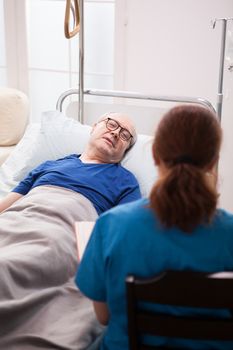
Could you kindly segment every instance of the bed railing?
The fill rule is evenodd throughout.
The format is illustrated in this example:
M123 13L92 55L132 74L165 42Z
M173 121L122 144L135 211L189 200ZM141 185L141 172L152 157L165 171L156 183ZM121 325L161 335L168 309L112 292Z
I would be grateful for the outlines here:
M200 97L193 97L177 96L155 95L150 95L142 94L135 92L108 90L87 89L82 91L85 95L96 96L114 97L131 99L146 100L154 101L175 102L198 104L210 109L214 112L216 111L212 104L207 100ZM68 96L76 94L79 95L80 91L76 88L73 88L66 91L60 95L57 101L56 108L57 110L62 111L63 107L63 102ZM83 119L78 118L81 123L83 123Z

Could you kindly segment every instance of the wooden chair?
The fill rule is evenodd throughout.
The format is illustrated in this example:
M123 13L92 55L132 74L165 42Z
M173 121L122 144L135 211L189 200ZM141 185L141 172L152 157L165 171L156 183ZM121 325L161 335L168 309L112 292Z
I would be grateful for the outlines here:
M142 334L179 338L191 339L214 340L233 340L233 318L205 318L190 316L191 317L183 316L182 317L146 311L138 307L138 302L149 302L159 304L164 304L178 306L199 308L199 307L216 309L223 308L230 309L233 316L233 272L210 274L187 271L168 271L155 278L143 280L130 275L126 279L127 299L128 329L130 350L168 349L164 347L149 346L142 343Z

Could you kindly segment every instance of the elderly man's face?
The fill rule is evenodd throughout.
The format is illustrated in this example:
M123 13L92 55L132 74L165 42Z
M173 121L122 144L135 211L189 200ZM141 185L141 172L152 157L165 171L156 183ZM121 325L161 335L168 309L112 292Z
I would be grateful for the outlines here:
M130 145L132 141L132 136L135 134L134 127L131 121L127 116L116 113L112 113L105 116L98 122L94 125L91 136L90 143L93 146L91 147L96 149L96 152L101 153L103 161L107 163L116 163L120 161L123 157L125 152ZM114 127L114 120L119 124L119 126L115 123ZM110 130L114 128L116 130Z

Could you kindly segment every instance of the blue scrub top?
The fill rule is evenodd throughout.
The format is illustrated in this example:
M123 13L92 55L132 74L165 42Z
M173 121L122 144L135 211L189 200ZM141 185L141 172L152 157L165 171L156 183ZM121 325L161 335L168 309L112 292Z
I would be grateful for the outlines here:
M110 319L101 349L118 350L128 350L125 281L126 275L133 274L140 277L150 277L161 273L166 270L190 270L210 272L233 270L233 215L222 210L218 210L212 223L208 225L201 225L190 234L175 228L168 229L162 228L155 216L149 208L147 200L143 199L113 209L100 216L97 221L78 270L76 278L76 282L81 291L89 298L96 301L106 302L110 311ZM167 339L163 337L155 337L153 344L182 346L188 349L233 349L233 342L207 342L172 339ZM223 310L216 312L202 309L198 311L202 314L230 317L230 312ZM174 308L170 307L160 306L162 312L174 313ZM180 310L180 315L185 311Z

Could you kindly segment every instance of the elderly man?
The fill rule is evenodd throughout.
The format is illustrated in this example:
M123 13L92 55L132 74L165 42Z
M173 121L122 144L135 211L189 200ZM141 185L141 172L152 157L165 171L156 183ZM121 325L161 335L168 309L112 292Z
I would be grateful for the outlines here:
M128 116L117 113L111 113L105 115L93 126L89 142L84 152L80 155L72 155L56 161L48 161L36 168L9 194L0 203L0 212L7 208L17 200L28 193L33 188L46 185L63 187L72 190L81 194L92 202L99 214L112 207L118 204L129 202L140 197L140 193L138 183L131 173L118 164L122 159L125 153L136 142L136 134L134 126Z
M78 265L74 225L74 221L94 221L99 214L116 205L140 198L140 192L138 184L134 176L119 164L126 151L134 144L136 137L134 126L127 116L115 112L104 116L93 126L88 144L82 155L71 155L55 161L47 161L31 171L27 177L9 194L0 202L0 262L1 270L0 293L0 330L1 346L4 350L63 349L74 350L85 349L100 331L100 327L96 322L91 303L77 289L74 284L74 276Z

